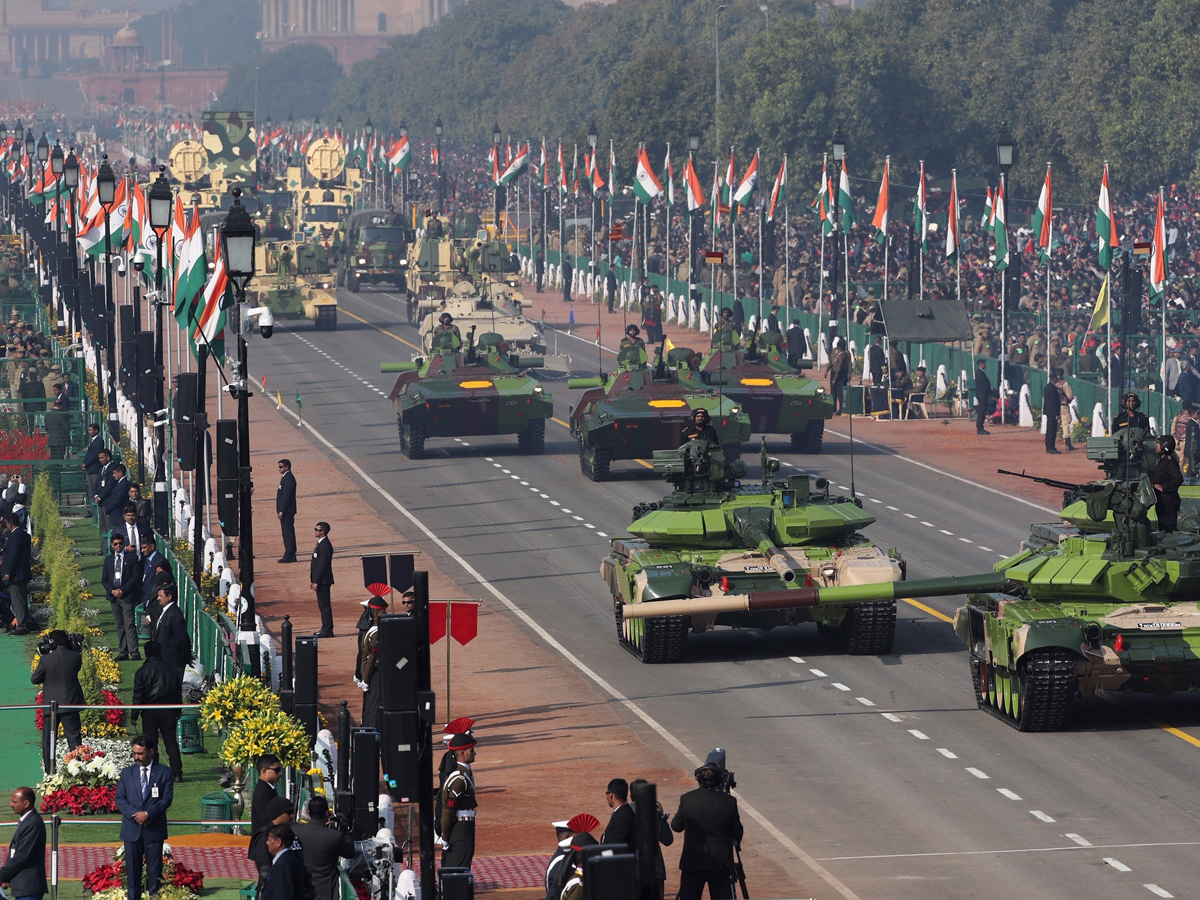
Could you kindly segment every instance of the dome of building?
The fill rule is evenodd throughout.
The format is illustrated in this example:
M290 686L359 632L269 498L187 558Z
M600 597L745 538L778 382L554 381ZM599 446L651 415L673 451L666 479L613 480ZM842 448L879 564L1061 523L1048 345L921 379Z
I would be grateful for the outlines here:
M141 47L142 44L136 31L127 24L115 34L112 42L113 46Z

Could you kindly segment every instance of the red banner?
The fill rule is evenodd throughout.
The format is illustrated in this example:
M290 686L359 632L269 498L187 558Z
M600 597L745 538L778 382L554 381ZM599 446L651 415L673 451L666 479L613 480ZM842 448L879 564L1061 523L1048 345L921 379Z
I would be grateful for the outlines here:
M429 601L428 605L429 623L429 635L430 645L435 644L445 636L447 620L446 607L446 601Z
M478 602L472 601L450 601L450 634L460 645L466 645L478 635ZM435 644L447 635L447 620L446 601L430 601L428 605L429 609L429 619L430 645Z

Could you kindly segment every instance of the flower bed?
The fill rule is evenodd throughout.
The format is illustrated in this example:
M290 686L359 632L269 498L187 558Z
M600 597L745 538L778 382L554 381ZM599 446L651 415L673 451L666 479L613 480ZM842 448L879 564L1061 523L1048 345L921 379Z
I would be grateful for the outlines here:
M164 844L162 882L157 896L158 900L195 900L203 887L203 873L194 871L175 861L169 844ZM112 862L99 866L82 879L83 887L93 895L92 900L123 900L126 895L126 872L123 848L117 848ZM143 869L143 892L148 889L148 874Z
M73 815L116 812L115 792L120 771L117 762L104 751L88 745L82 745L64 755L56 773L44 779L38 786L37 791L43 798L40 808L42 812L69 812Z

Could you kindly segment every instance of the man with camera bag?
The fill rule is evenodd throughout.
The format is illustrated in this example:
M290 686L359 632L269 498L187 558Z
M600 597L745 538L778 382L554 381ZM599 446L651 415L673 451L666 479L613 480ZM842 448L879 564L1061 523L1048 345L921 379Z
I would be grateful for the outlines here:
M64 630L55 630L50 633L47 640L38 646L40 658L31 678L32 683L42 685L42 703L48 705L56 700L59 704L84 705L85 700L79 676L82 666L82 654L71 646L71 639ZM81 744L80 709L58 711L58 721L62 723L69 749L73 750ZM42 735L43 739L43 770L50 773L51 753L51 727L49 709L44 711Z
M725 769L725 751L717 749L709 753L704 764L694 772L699 788L681 796L679 808L671 822L672 831L685 834L679 866L681 873L678 900L699 900L707 883L711 900L730 900L734 897L733 876L735 870L734 847L740 844L743 833L736 800L729 792L735 785L733 773Z

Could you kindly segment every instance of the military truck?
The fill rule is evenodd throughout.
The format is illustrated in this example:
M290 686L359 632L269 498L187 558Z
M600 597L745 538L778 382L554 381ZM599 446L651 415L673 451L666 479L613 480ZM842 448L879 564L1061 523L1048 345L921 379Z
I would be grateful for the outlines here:
M353 211L362 192L363 184L360 170L346 165L345 151L338 139L330 135L312 140L305 153L303 170L297 166L289 166L286 173L286 185L295 195L296 217L296 230L308 240L316 240L332 252L344 239L344 224Z
M390 283L401 293L407 293L407 245L408 234L401 219L388 209L370 209L353 213L346 222L344 242L339 253L337 273L337 286L345 285L352 293L357 293L364 283L375 285Z

